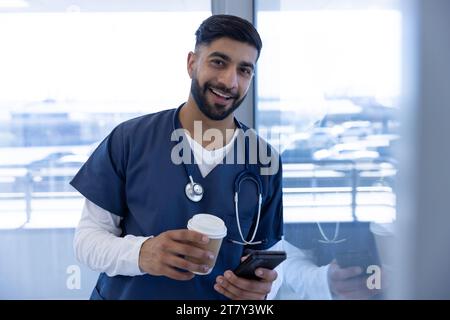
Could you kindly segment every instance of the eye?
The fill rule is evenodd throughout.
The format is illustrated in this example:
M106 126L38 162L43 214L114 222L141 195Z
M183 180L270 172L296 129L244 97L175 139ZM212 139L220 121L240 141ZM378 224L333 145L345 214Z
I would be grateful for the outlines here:
M211 63L215 66L221 67L225 65L225 62L221 60L217 59L213 59L212 61L211 59Z
M252 69L248 67L243 67L239 69L241 70L240 71L245 75L248 76L252 76L253 74L253 69Z

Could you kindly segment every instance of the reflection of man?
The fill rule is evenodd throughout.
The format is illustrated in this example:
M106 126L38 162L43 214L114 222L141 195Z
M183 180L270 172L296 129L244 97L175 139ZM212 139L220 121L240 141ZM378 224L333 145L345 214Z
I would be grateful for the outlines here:
M92 268L102 272L91 297L96 299L264 299L271 289L272 283L277 277L276 271L262 268L255 270L261 280L249 280L237 277L232 271L239 263L243 253L244 243L251 242L251 249L268 249L280 240L283 232L282 208L281 169L269 175L260 174L267 164L261 162L261 153L247 155L259 159L257 163L223 162L225 155L243 148L239 135L250 130L236 120L233 113L242 102L250 86L262 44L258 33L250 23L237 17L226 15L216 15L205 20L197 30L195 52L189 52L187 59L187 71L192 80L188 100L178 108L144 116L121 123L100 145L72 181L72 185L86 197L86 204L75 236L74 245L78 259ZM213 214L225 221L228 231L217 257L205 248L208 237L186 228L187 221L195 214L203 212ZM171 155L175 144L171 139L173 133L181 130L183 134L180 138L187 141L196 163L175 163ZM195 132L195 122L200 122L205 130L213 129L222 133L223 139L203 141L203 132ZM215 257L217 262L210 274L197 276L193 273L206 273ZM158 48L164 51L164 43ZM272 159L279 157L273 152ZM202 157L214 160L203 161Z
M356 266L345 268L340 268L334 260L328 267L328 279L330 290L334 298L339 299L367 299L371 298L379 293L379 291L375 289L370 289L367 284L367 277L364 270L360 267Z
M381 292L375 289L369 289L367 285L367 275L363 269L358 266L354 266L346 268L340 268L334 260L327 264L320 266L316 264L317 259L314 255L313 250L300 249L283 239L283 248L287 253L288 259L277 269L279 276L284 279L275 299L370 299Z

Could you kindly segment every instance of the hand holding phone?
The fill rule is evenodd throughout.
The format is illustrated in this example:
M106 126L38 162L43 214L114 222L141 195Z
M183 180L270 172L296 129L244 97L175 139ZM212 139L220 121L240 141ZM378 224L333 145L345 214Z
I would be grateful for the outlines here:
M346 268L356 266L362 267L364 273L369 265L376 264L376 261L372 254L368 251L348 251L346 252L340 252L336 254L336 261L338 265L342 268Z
M255 275L255 270L260 267L273 270L277 266L286 259L286 252L282 251L275 251L253 250L245 260L241 262L239 266L233 271L236 276L249 279L258 280L262 279Z

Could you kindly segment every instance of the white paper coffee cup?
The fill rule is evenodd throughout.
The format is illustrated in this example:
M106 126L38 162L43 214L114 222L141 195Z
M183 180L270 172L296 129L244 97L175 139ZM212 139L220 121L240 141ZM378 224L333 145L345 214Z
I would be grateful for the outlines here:
M223 240L227 233L227 229L223 220L216 216L210 214L203 213L194 215L188 222L187 229L199 232L208 236L210 240L208 243L201 247L206 250L211 251L214 255L214 259L207 265L210 267L208 271L204 273L196 272L192 272L199 275L205 275L209 274L212 270L216 262L217 257ZM190 257L185 258L196 263L202 263L196 259L191 257Z
M393 247L395 239L394 234L394 223L380 223L370 222L370 229L372 233L373 233L381 264L384 266L391 266L393 262Z

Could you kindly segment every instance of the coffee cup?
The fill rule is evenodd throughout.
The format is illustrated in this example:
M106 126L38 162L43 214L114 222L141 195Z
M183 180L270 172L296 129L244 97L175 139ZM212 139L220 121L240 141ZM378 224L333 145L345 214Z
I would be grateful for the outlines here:
M375 242L380 260L381 265L384 267L391 267L393 262L393 245L395 240L394 233L394 223L380 223L370 222L370 230L374 236Z
M223 238L227 235L227 229L223 220L216 216L209 214L202 213L194 215L188 222L187 227L190 230L196 231L205 235L209 236L209 242L203 246L195 244L198 246L213 253L214 255L214 259L208 263L209 269L206 273L197 272L192 272L199 275L206 275L210 273L215 265L218 254L219 253ZM198 264L202 264L202 262L195 258L191 257L186 257L186 259Z

